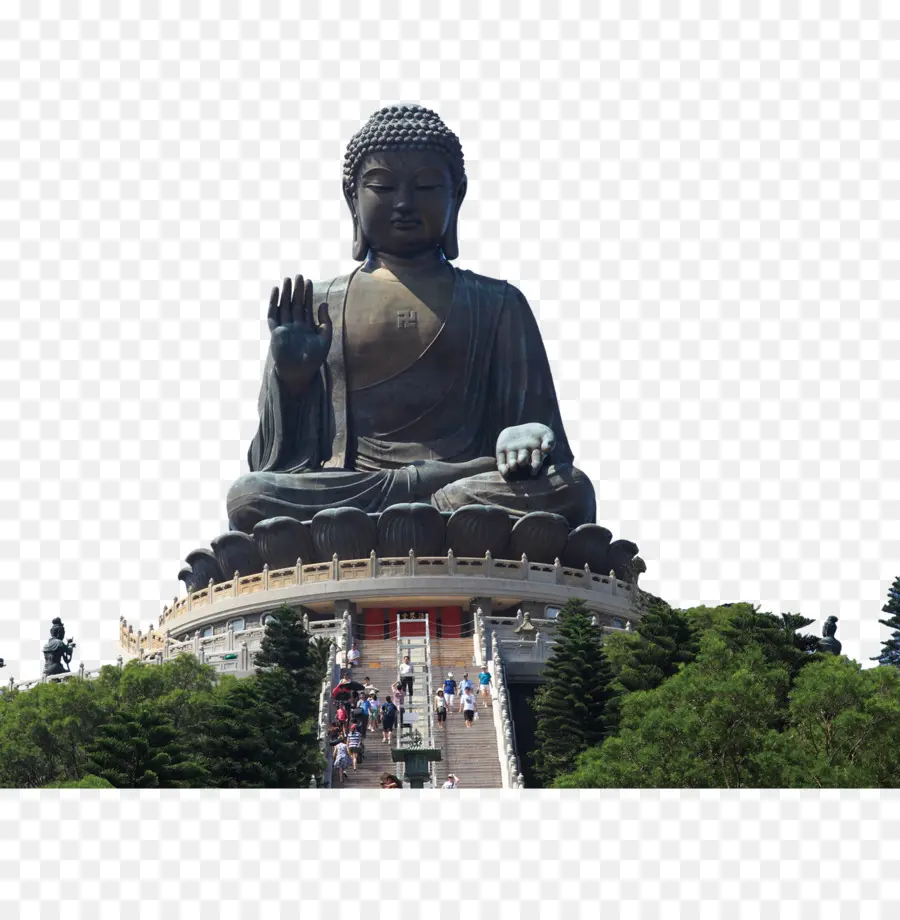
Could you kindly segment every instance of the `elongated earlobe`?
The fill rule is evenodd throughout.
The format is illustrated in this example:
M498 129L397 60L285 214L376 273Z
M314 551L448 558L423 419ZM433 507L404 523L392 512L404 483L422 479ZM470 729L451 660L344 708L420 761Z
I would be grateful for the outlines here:
M357 217L354 215L353 219L354 237L353 235L352 257L357 261L365 261L369 250L369 243L362 231Z
M353 233L352 256L354 260L362 262L367 258L369 248L369 243L362 231L360 223L352 197L347 192L345 187L343 191L345 200L351 213L353 224Z
M457 199L455 205L453 214L446 232L441 242L441 246L446 260L453 260L459 257L458 232L458 221L459 211L465 196L467 189L467 181L464 177L461 181L457 194Z

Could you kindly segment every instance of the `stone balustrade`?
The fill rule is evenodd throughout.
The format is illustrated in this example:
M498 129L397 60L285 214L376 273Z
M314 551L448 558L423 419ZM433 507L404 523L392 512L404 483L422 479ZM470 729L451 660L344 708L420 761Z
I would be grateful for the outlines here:
M500 752L501 768L504 784L508 788L519 789L524 788L524 777L520 770L513 732L513 725L510 710L510 705L505 678L505 669L500 645L495 634L492 638L492 648L491 659L488 665L493 684L492 703L495 716L494 722L497 728L498 748Z
M616 607L628 608L637 593L637 587L610 574L592 573L587 565L582 569L566 568L557 560L553 565L531 562L524 556L519 560L493 559L488 551L484 557L455 557L451 551L445 556L417 556L413 553L403 557L377 557L373 551L367 560L340 560L335 554L331 561L304 565L300 559L295 566L271 570L266 566L261 573L241 576L237 571L232 579L216 584L211 581L205 588L189 593L165 607L159 619L158 627L142 637L142 648L148 648L147 642L162 644L166 633L178 628L179 622L191 621L203 608L259 593L339 582L355 582L392 578L466 577L526 582L535 586L560 586L616 601ZM488 586L479 586L476 594L489 594ZM137 639L129 639L130 645L136 647Z

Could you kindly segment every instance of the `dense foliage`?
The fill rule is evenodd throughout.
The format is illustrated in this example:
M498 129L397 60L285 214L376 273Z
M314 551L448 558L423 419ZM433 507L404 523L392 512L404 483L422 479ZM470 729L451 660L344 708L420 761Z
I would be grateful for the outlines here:
M773 616L746 604L668 612L658 610L649 632L658 634L661 622L688 622L699 643L695 658L686 653L667 677L657 680L674 655L672 641L654 644L640 632L609 640L609 655L616 677L620 720L617 733L584 753L571 772L561 772L552 784L560 788L619 787L745 788L750 787L889 787L900 785L900 672L894 668L863 669L850 659L815 652L817 637L798 633L814 621L792 614ZM688 635L674 625L665 635ZM667 658L659 648L671 650Z
M315 733L315 718L322 677L300 617L285 607L269 625L263 646L264 669L250 678L218 677L213 669L187 654L161 666L130 662L122 668L106 666L96 680L51 681L24 692L0 691L0 787L143 788L197 786L232 787L305 787L321 764Z

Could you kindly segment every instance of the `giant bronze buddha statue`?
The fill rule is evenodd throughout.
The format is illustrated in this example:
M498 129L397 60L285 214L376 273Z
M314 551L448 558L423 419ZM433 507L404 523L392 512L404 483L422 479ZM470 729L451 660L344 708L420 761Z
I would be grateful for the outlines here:
M400 503L427 503L445 513L473 504L503 509L514 520L534 511L562 515L571 529L595 520L595 493L589 479L574 466L540 333L526 299L514 285L453 266L458 255L457 222L468 184L460 142L435 113L416 104L381 108L350 141L344 161L343 192L353 219L353 257L361 263L350 274L315 283L298 276L272 291L267 314L271 340L259 397L259 428L249 449L249 473L236 480L227 496L230 528L248 533L262 520L287 517L306 522L323 509L351 507L370 514Z

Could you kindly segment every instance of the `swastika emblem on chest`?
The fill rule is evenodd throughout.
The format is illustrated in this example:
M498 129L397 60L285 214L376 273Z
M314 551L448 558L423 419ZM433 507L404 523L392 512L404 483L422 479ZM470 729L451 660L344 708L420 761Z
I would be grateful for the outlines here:
M417 311L413 310L397 310L397 328L406 328L417 327Z

